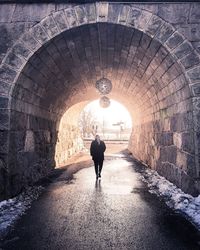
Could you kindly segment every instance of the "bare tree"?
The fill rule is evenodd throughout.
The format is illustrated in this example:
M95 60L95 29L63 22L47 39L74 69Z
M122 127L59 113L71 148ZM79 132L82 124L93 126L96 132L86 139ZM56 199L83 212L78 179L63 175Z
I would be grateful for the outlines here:
M91 135L91 134L93 135L97 132L97 128L96 126L97 120L95 116L92 112L91 110L83 110L80 115L79 122L80 129L83 137L87 137Z

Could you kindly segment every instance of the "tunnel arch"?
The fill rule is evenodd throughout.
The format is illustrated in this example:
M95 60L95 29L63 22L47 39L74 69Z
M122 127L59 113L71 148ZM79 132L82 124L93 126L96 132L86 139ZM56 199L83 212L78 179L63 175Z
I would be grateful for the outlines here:
M83 71L92 73L88 79L83 73L80 79L74 79L74 75L79 75L75 66L71 73L64 69L65 65L56 64L56 56L62 57L67 47L75 54L68 58L79 65L81 61L77 56L77 44L81 41L72 42L77 33L86 34L84 39L87 49L87 42L95 42L97 38L97 28L100 27L109 40L105 41L101 36L102 53L109 55L104 62L108 77L111 75L114 86L113 90L109 96L118 100L127 106L138 126L134 127L131 139L130 149L137 158L158 171L179 186L186 190L194 189L194 178L199 177L199 168L197 132L199 101L198 96L194 96L199 70L200 72L199 57L189 42L171 25L159 17L147 11L125 4L98 3L79 5L55 12L34 26L18 40L6 55L0 67L0 76L2 82L9 85L8 104L8 120L4 127L8 134L8 146L5 153L10 189L15 190L12 195L18 192L21 187L19 183L29 183L48 173L54 163L51 156L54 152L58 122L65 110L81 100L86 101L99 96L92 85L100 75L98 61L93 71L89 70L92 65L83 64ZM113 57L113 49L119 52L119 56L116 52L116 67L113 75L109 65L108 57ZM23 160L29 156L31 160L35 159L38 163L29 168L30 172L25 173L29 163ZM35 156L31 140L43 150ZM90 60L91 49L95 53L96 44L91 44L90 50L84 52ZM111 35L113 28L116 33L117 41L112 41ZM15 149L17 137L21 138L23 143ZM37 127L38 131L33 132L38 135L34 139L32 130ZM23 154L19 158L17 150L22 150ZM87 40L88 28L91 40ZM43 65L42 75L39 69ZM54 59L50 58L49 54L53 54ZM122 34L128 36L124 40ZM48 58L47 65L43 62ZM22 169L17 168L21 163ZM43 168L37 167L39 163ZM63 67L63 72L58 70ZM65 42L59 42L63 38ZM26 151L28 147L32 151ZM16 161L16 155L20 160ZM125 45L128 40L129 46ZM109 42L114 42L113 46ZM62 102L63 106L58 106ZM47 53L49 48L51 52Z

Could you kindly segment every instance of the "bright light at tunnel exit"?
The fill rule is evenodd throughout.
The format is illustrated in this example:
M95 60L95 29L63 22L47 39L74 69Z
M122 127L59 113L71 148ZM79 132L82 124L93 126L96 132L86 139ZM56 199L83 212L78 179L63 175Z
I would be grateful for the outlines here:
M97 121L102 121L104 122L106 127L114 128L113 127L121 122L122 122L124 127L129 128L133 127L132 126L132 120L130 115L128 111L123 105L116 101L111 99L110 106L107 108L102 108L99 104L99 100L96 100L89 103L84 109L86 111L91 111L94 116L96 117Z

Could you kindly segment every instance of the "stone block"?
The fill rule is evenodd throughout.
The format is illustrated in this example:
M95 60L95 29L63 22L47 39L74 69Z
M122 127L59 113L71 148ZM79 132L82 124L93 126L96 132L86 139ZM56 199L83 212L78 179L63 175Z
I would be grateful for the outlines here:
M9 150L8 145L9 145L8 141L9 137L9 133L8 130L0 130L0 140L1 142L0 147L0 151L1 155L3 153L8 153L8 148Z
M166 42L166 44L169 49L173 49L182 43L184 40L183 36L181 36L178 32L174 32L168 39Z
M11 88L12 85L8 83L6 83L2 81L0 81L0 96L8 96L10 92Z
M3 110L0 110L0 130L8 130L9 128L9 110L5 109L1 109Z
M176 27L179 33L183 34L185 38L191 42L195 41L199 41L200 31L200 29L199 24L188 24L190 25L186 24L188 25L177 25Z
M142 12L142 10L137 8L132 7L132 9L131 7L128 13L127 24L129 24L131 26L136 27L140 16L141 16Z
M173 132L173 144L179 149L183 148L182 147L182 133L175 132L174 134Z
M194 142L194 132L185 132L183 133L182 134L182 150L187 152L191 154L194 154L195 153Z
M61 11L53 13L53 17L58 27L61 31L63 31L67 29L68 29L68 23L66 18L66 14L65 16L64 11Z
M81 6L76 6L75 9L76 14L78 22L81 26L81 24L85 24L87 23L87 19L85 11L85 8L84 7L80 5Z
M120 13L121 7L119 5L115 4L109 4L108 9L108 22L117 23L118 21L118 17Z
M176 162L177 153L177 149L176 146L164 146L160 148L160 161L163 162L167 162L175 164Z
M21 58L15 55L14 53L10 52L7 56L4 61L4 63L10 66L15 70L17 70L21 69L21 68L24 64L25 62L26 61Z
M175 90L179 90L180 89L184 86L186 85L187 81L185 78L186 77L182 74L180 75L175 79L173 81L173 85L174 83Z
M143 32L140 42L140 46L143 48L141 49L145 49L141 51L143 51L146 50L149 46L152 40L149 36L144 33ZM140 49L139 47L138 50Z
M174 55L179 59L183 58L185 55L190 54L193 50L192 46L187 42L185 40L185 42L180 45L181 46L176 47L174 51Z
M178 78L179 76L182 72L178 66L176 65L178 64L174 64L166 71L165 75L167 76L168 82L170 82ZM175 91L175 88L174 89Z
M18 130L18 131L22 130L26 130L27 127L28 115L17 111L12 110L11 113L10 129L14 131Z
M193 122L193 120L192 113L190 112L186 112L188 113L184 113L175 115L171 118L170 125L170 130L174 132L179 132L186 131L190 129L192 129L193 125L192 126Z
M170 120L171 119L168 118L164 119L163 124L163 131L168 132L170 131L171 133L170 128Z
M67 18L68 23L70 28L76 26L77 24L77 20L76 16L75 9L71 8L67 8L66 10L65 8L65 14Z
M25 31L30 29L31 25L32 24L26 23L7 23L1 24L0 22L0 35L1 33L0 40L0 60L2 60L6 53L16 41Z
M1 97L0 95L0 109L4 109L8 108L9 99L5 97Z
M26 133L25 138L24 151L27 152L34 152L35 146L34 132L31 130L27 130Z
M152 15L153 14L148 11L146 11L142 10L141 14L138 19L135 23L135 27L140 30L145 31L146 29L146 27L148 23L152 16Z
M194 96L200 96L200 83L198 83L190 85L192 92Z
M16 55L24 58L27 59L32 55L32 51L31 51L27 48L26 48L25 44L22 43L24 42L19 42L15 44L12 48L13 53Z
M152 36L154 36L158 30L163 24L164 23L161 18L157 17L158 16L153 15L150 20L146 28L147 35L148 34Z
M193 83L199 83L200 81L200 66L198 66L196 67L191 69L186 72L186 73L189 78L192 84Z
M174 59L171 55L167 55L169 56L166 56L164 60L162 62L160 66L163 71L164 69L164 72L163 73L169 69L174 63Z
M192 101L194 109L194 110L197 109L195 110L200 110L200 98L198 97L194 97L193 99L192 97Z
M6 164L5 156L3 154L3 158L2 155L1 153L0 158L0 200L3 200L9 197L6 197L6 194L8 190L7 191L8 185L7 187L8 182L7 184L8 178L8 172Z
M187 154L187 174L192 177L196 177L197 176L197 172L195 160L195 156L190 154Z
M0 79L6 82L10 83L14 82L16 75L17 77L17 72L5 65L2 65L0 68Z
M134 7L139 8L143 10L145 10L154 14L157 14L158 10L158 5L150 4L152 3L147 3L147 2L143 4L142 2L138 3L131 3L131 7Z
M180 60L181 63L184 67L186 69L190 68L200 63L200 57L197 53L193 52L192 52Z
M179 187L181 187L181 173L182 171L177 167L173 164L168 162L161 162L163 163L158 163L156 167L158 172L159 173L163 176L168 180L172 182Z
M194 179L187 174L186 172L182 171L181 174L181 184L180 186L184 192L194 195L197 195L194 184Z
M97 21L100 22L106 22L108 17L108 3L104 2L99 2L96 4L97 14Z
M155 38L162 43L163 43L170 37L174 30L174 28L170 25L165 23L165 24L162 25L156 33Z
M96 22L96 8L95 4L91 3L92 4L85 4L85 9L87 17L88 23L92 23Z
M25 130L20 130L22 131L15 130L17 131L10 131L10 143L9 141L10 145L9 149L11 153L11 154L15 154L15 153L23 151L24 149L25 138L26 132Z
M6 4L2 5L1 3L0 14L0 22L4 23L8 23L11 22L13 13L14 9L15 11L16 5L14 4Z
M178 150L177 153L176 165L181 169L185 171L187 171L187 154L185 154L185 153Z
M167 50L166 50L162 45L156 54L156 65L158 66L167 56L169 54Z
M47 34L44 30L40 24L35 25L31 30L31 33L34 38L42 44L43 44L49 40L49 38Z
M149 45L148 49L145 54L152 58L153 58L158 51L160 49L161 45L158 41L154 40L151 40L150 47Z
M184 4L186 3L180 4L172 4L169 3L165 4L160 4L158 10L158 16L159 16L163 19L169 23L174 24L183 23L187 23L190 6L189 4Z
M39 3L41 4L17 4L14 10L12 17L12 22L39 22L44 18L50 14L55 11L55 5L53 4L45 4Z
M156 141L158 145L167 146L169 146L173 144L173 133L169 132L165 132L161 133L157 133L156 136Z
M22 40L25 44L30 50L35 51L37 47L38 48L40 46L39 42L35 39L33 34L27 32L27 33L24 34L21 39L22 39Z
M49 36L49 37L53 37L59 33L58 27L57 26L52 16L48 16L48 17L42 20L41 23L42 26L46 32Z
M198 3L193 3L190 10L189 21L191 23L200 23L200 11L199 13L200 4Z
M130 12L130 7L127 5L122 5L121 7L120 14L118 18L118 22L121 23L121 24L126 23L128 16L129 10Z
M193 47L194 47L199 54L200 54L200 41L196 41L198 42L192 42Z

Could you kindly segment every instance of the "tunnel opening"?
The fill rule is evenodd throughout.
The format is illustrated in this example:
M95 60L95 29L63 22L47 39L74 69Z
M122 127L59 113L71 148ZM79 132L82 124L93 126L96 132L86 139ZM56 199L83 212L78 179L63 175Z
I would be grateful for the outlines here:
M101 98L91 102L86 105L80 114L79 119L79 124L81 131L82 137L85 139L93 139L96 134L100 135L103 140L116 140L121 141L125 140L128 141L130 137L132 126L132 119L128 110L120 103L115 100L109 99L108 107L101 107Z
M99 103L100 99L89 102L81 102L74 105L67 110L63 115L60 121L57 140L56 147L55 156L56 166L62 166L67 164L69 158L83 150L89 150L90 144L94 138L96 134L100 135L101 139L105 141L117 149L125 149L128 144L130 138L132 127L132 119L127 109L123 105L116 101L110 99L110 106L106 108L102 108ZM121 143L124 144L117 148L116 145ZM109 152L114 152L110 148Z
M56 165L54 157L60 122L67 109L70 118L70 109L83 107L89 101L98 98L94 84L101 76L103 70L106 77L112 81L113 89L109 97L120 101L129 111L134 122L129 144L129 149L137 159L154 169L186 191L191 193L194 186L194 178L199 177L198 168L195 162L195 146L194 139L195 133L193 125L193 106L191 92L183 70L179 63L182 59L180 51L176 51L176 57L167 49L176 42L169 40L167 36L159 37L158 33L154 38L150 31L144 32L133 27L107 22L97 22L76 27L60 33L47 41L33 54L22 69L12 90L10 106L9 153L8 161L9 188L11 197L19 192L22 187L30 184L50 172ZM67 130L72 136L74 128L72 124ZM9 63L14 65L19 62L11 58Z

